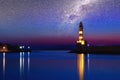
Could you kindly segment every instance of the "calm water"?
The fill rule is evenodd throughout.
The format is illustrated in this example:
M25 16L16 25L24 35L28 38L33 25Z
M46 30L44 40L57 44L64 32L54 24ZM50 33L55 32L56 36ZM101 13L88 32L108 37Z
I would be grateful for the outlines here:
M21 53L23 52L17 53L1 53L0 56L0 80L120 80L120 55L103 55L87 54L89 55L80 54L66 53L69 51L41 51L37 52L29 52Z

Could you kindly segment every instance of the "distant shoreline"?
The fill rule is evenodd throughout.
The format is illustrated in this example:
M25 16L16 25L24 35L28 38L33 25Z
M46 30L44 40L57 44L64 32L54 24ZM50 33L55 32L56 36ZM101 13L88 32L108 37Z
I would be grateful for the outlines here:
M98 53L104 53L108 54L106 53L113 54L120 54L120 46L87 46L85 47L80 49L76 49L69 51L72 53L86 53L84 54L91 53L89 54L93 53L92 54L96 53L100 54Z

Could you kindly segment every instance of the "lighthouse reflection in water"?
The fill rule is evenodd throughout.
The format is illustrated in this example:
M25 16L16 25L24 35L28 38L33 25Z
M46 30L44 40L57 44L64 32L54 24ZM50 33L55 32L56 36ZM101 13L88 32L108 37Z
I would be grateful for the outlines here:
M40 52L27 52L9 53L0 53L0 80L120 80L120 75L119 77L120 71L120 56L116 55L104 55L86 54L83 53L75 54L68 53L68 51L42 51Z
M89 56L90 54L79 53L77 56L77 64L79 75L79 80L84 80L88 79L88 76L86 75L89 75L90 61ZM87 77L86 78L86 79L83 78Z
M83 54L78 54L78 59L77 63L78 65L78 69L80 80L84 80L84 54L82 53Z

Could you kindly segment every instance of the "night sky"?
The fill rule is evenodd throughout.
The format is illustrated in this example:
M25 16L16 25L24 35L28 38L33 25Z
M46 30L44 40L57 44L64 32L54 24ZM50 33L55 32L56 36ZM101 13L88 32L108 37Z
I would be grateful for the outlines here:
M63 45L68 44L75 44L77 39L78 39L78 30L79 22L82 21L84 26L84 36L88 43L97 45L112 44L120 44L120 0L0 0L0 42L4 42L18 44L24 44L45 45L43 44L52 45L59 44Z

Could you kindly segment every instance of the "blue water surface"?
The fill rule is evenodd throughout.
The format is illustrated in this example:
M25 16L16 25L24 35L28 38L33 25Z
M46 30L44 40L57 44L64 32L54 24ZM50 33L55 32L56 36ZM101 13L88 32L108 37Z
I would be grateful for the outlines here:
M27 52L9 53L0 53L0 80L120 80L120 55L106 55L86 54L80 53L82 54L68 53L70 51L34 51L32 52Z

